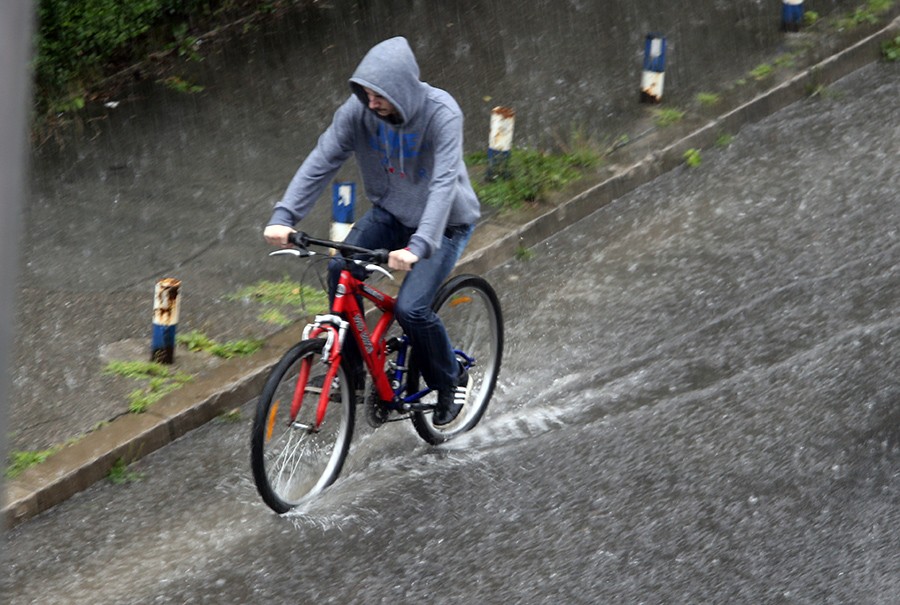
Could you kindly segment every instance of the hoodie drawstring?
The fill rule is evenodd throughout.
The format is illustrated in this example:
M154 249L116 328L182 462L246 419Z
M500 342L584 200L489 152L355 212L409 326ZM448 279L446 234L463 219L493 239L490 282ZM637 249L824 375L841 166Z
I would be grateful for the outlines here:
M406 176L404 164L404 159L405 155L404 150L404 136L402 127L398 129L399 147L400 173L400 178L405 178Z
M394 174L395 169L392 163L392 155L393 149L390 142L390 138L388 135L388 127L382 129L382 144L385 151L387 169L389 173ZM399 178L406 178L404 153L404 139L402 127L396 130L398 142L399 160L400 165Z

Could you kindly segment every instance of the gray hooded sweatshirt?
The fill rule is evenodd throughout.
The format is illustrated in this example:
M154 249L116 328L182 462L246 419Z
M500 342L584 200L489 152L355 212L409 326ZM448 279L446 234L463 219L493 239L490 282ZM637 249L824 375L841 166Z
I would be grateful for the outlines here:
M406 38L396 37L378 44L367 53L348 82L353 93L335 112L332 123L319 139L316 147L303 163L289 185L281 201L277 203L269 224L292 226L306 216L324 189L351 154L355 154L369 201L390 213L402 224L415 230L408 243L409 250L421 258L428 258L439 246L446 227L474 224L480 216L479 203L471 185L463 159L463 115L457 103L448 93L419 80L419 68ZM395 107L399 115L395 120L384 119L368 108L368 99L363 87L375 90Z

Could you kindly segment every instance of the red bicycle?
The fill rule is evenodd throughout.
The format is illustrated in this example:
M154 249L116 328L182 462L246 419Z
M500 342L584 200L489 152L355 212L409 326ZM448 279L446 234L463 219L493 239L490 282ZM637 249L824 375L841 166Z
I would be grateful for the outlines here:
M449 279L438 291L432 304L445 326L458 358L473 380L469 400L454 422L436 427L431 421L437 395L420 383L407 336L394 325L394 298L364 281L375 272L393 278L385 268L388 253L384 250L371 250L307 236L299 231L290 238L296 248L275 251L271 255L293 255L304 259L318 255L308 248L312 246L339 250L340 256L319 255L344 260L343 268L330 312L316 317L305 329L301 341L287 351L272 371L259 398L251 436L251 463L254 480L264 502L281 515L334 482L341 470L352 440L359 390L371 424L410 419L418 435L431 444L439 444L475 427L485 412L499 374L503 345L503 323L498 297L488 282L477 275L460 275ZM342 358L342 347L348 332L356 341L371 381L367 390L355 380ZM371 331L358 299L370 300L377 311ZM353 264L364 269L366 278L358 279L349 271Z

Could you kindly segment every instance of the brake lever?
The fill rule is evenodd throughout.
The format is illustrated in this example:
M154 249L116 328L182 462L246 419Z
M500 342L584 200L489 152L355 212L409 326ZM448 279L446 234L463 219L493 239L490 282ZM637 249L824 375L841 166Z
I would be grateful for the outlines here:
M381 266L376 264L368 264L364 261L358 260L353 260L353 262L359 266L363 267L366 271L371 272L377 272L385 276L394 282L394 275L388 271Z
M284 249L280 249L269 253L269 256L292 255L299 258L308 257L316 255L315 252L307 249L288 248Z

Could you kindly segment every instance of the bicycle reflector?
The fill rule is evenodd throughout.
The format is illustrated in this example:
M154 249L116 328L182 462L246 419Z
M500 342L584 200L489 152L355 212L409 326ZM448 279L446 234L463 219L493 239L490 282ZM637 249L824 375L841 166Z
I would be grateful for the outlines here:
M267 421L266 436L266 442L270 441L272 436L274 425L278 410L280 401L275 401L272 407Z
M462 295L454 297L448 304L452 307L455 307L463 304L467 304L472 302L472 298L469 296Z

